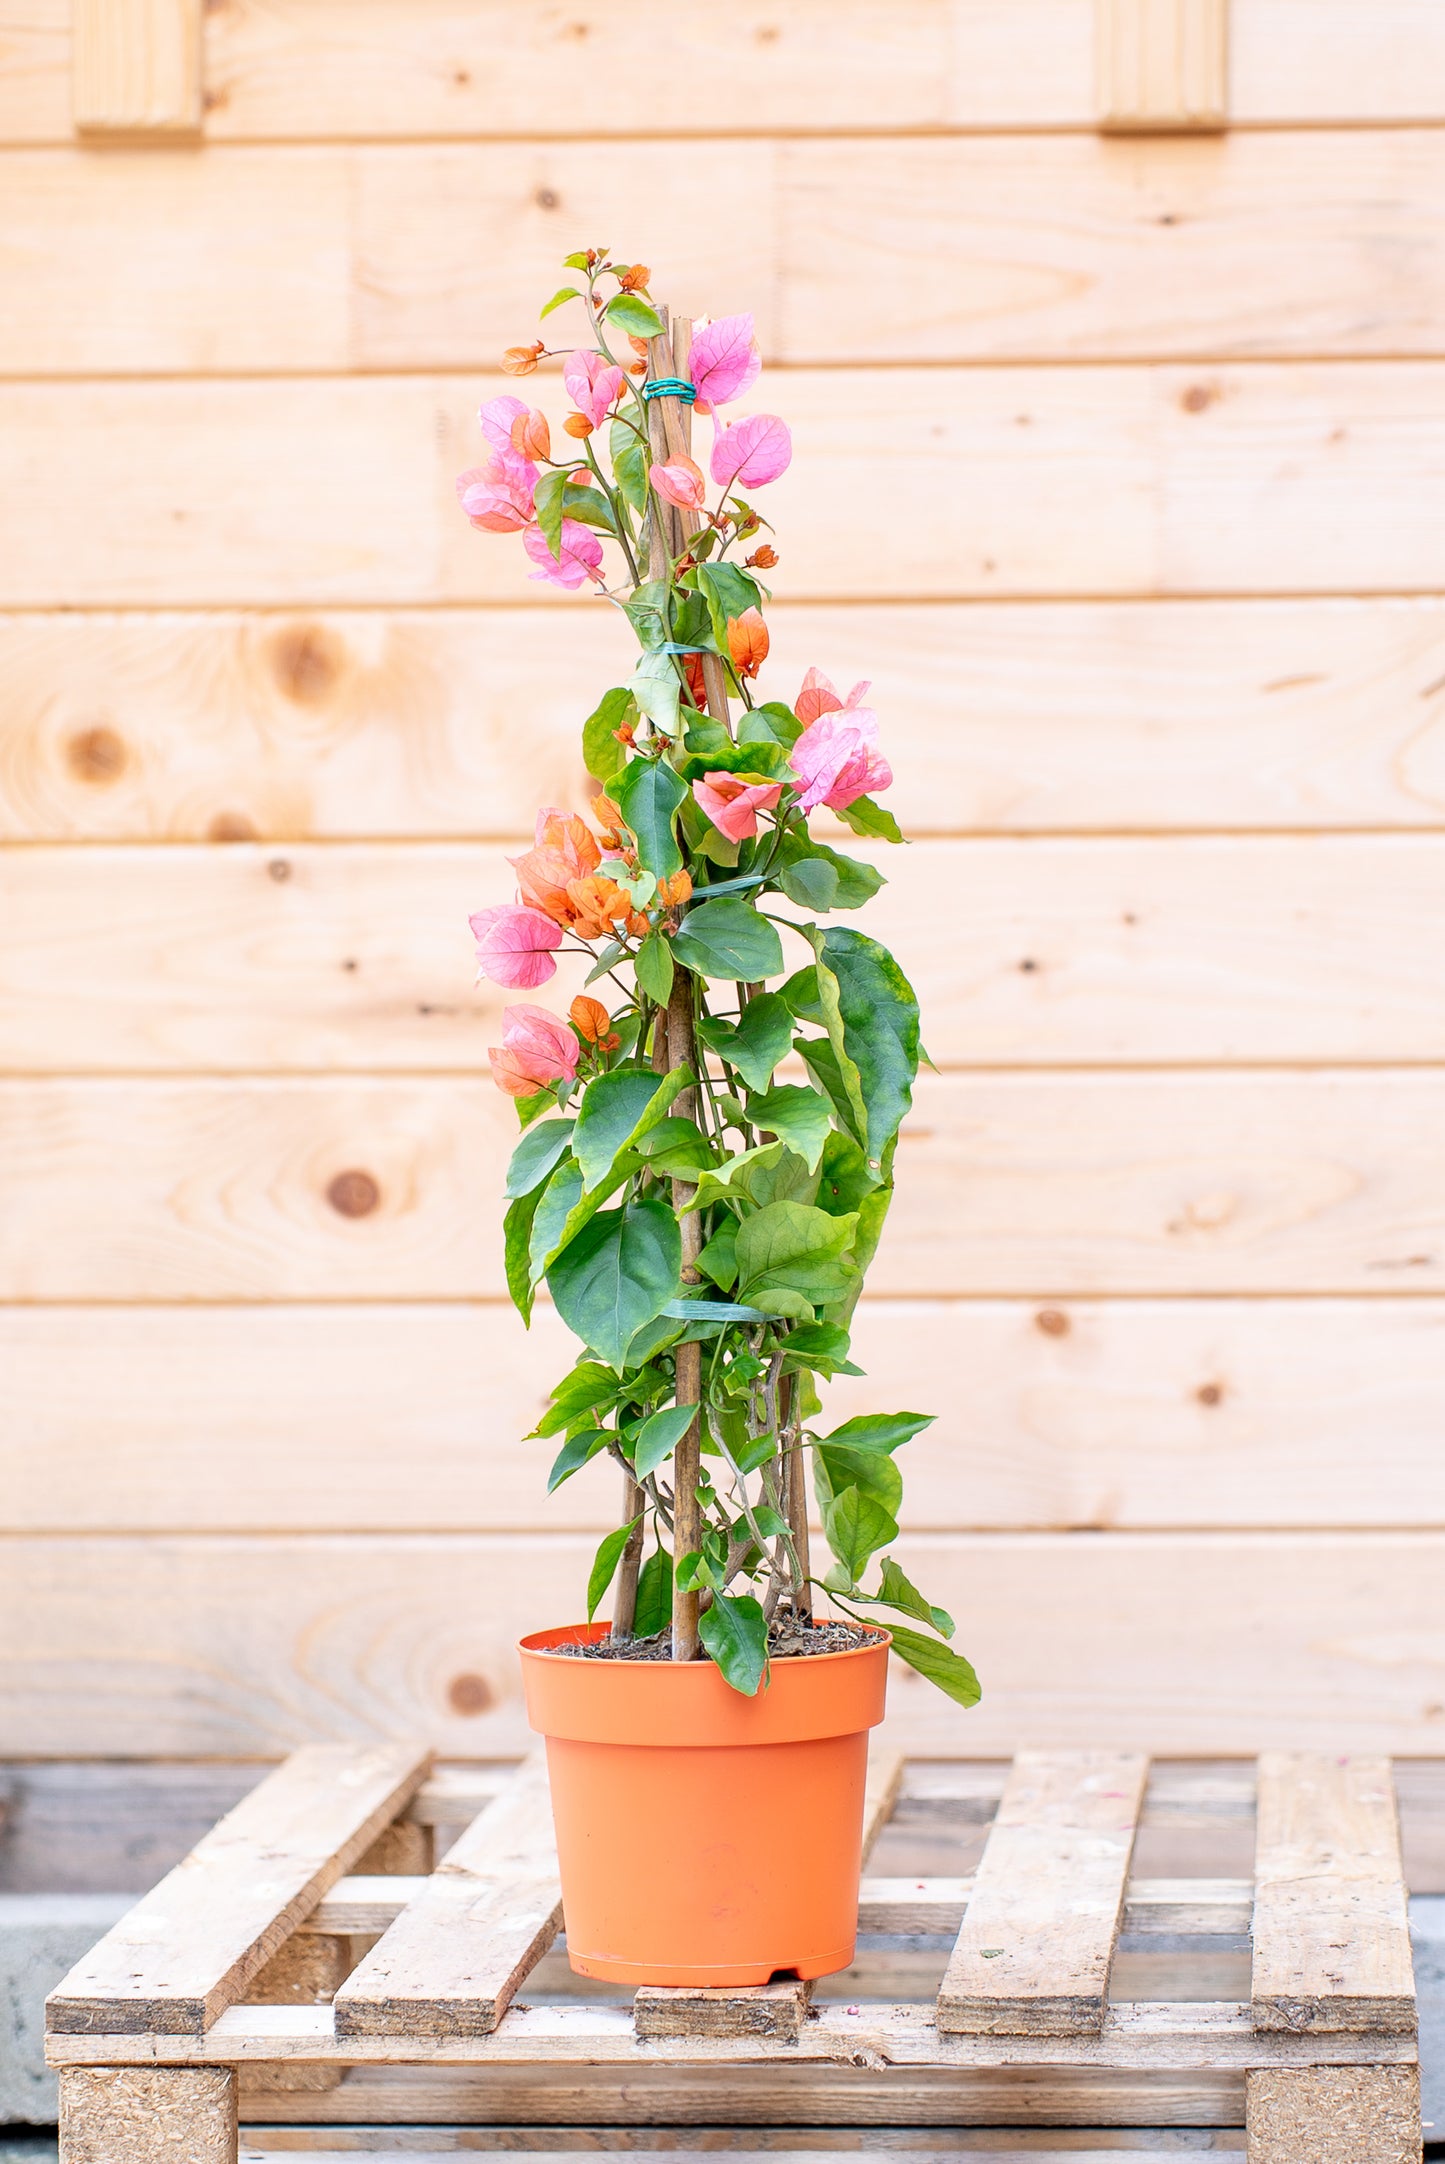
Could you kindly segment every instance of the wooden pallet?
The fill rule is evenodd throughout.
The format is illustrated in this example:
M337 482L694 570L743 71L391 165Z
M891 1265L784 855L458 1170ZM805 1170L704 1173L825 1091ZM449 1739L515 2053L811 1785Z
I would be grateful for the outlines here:
M297 1753L258 1787L71 1972L48 2000L48 2058L60 2070L62 2164L126 2164L164 2151L200 2164L236 2164L238 2098L270 2097L269 2117L394 2117L689 2124L1218 2125L1245 2120L1252 2164L1399 2164L1420 2154L1416 2013L1392 1773L1386 1759L1268 1756L1236 1775L1236 1794L1257 1797L1253 1879L1130 1875L1150 1774L1143 1756L1111 1752L1021 1753L1001 1783L962 1772L957 1788L992 1822L971 1876L864 1879L860 1930L952 1944L936 1996L910 2001L829 2000L790 1980L733 1992L641 1990L625 2005L572 1991L515 1998L563 1925L543 1764L437 1780L420 1750L318 1746ZM1247 1946L1250 1997L1124 1996L1115 1958L1124 1941L1175 1953ZM874 1754L864 1836L870 1849L900 1794L901 1762ZM428 1868L431 1823L476 1812L437 1868ZM954 1768L913 1768L914 1785L946 1796ZM377 2075L396 2083L389 2110L377 2110Z

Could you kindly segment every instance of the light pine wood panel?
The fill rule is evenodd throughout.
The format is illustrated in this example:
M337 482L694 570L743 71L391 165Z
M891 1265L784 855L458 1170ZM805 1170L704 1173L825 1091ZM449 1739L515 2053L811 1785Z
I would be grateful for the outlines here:
M299 1537L291 1539L39 1539L15 1544L0 1589L0 1701L8 1747L16 1755L275 1755L302 1742L417 1735L457 1757L526 1749L514 1647L517 1634L581 1614L592 1535ZM880 1739L925 1755L1006 1756L1021 1745L1100 1745L1182 1754L1251 1753L1262 1747L1437 1753L1445 1726L1445 1637L1440 1620L1441 1534L914 1535L898 1545L903 1566L958 1618L960 1643L982 1674L984 1702L967 1713L895 1667L889 1721Z
M1415 1293L1445 1288L1445 1162L1439 1150L1439 1074L1374 1069L1368 1072L925 1076L899 1153L899 1194L869 1283L883 1294ZM0 1085L0 1298L17 1301L458 1298L502 1293L496 1204L515 1128L510 1104L482 1079L15 1080Z
M906 1451L907 1524L928 1528L1445 1527L1445 1456L1439 1448L1445 1309L1436 1299L1351 1301L865 1302L854 1327L855 1355L867 1374L826 1391L826 1422L908 1406L939 1417ZM524 1440L576 1346L551 1309L538 1309L530 1334L508 1305L300 1306L0 1311L8 1420L0 1434L0 1526L11 1532L610 1529L617 1498L612 1468L600 1464L544 1496L554 1443Z
M1358 363L1191 368L798 370L774 386L793 424L796 457L766 503L784 551L776 588L787 599L941 599L953 596L1402 590L1445 580L1445 532L1434 506L1445 471L1445 364ZM13 387L0 422L1 602L16 607L540 599L514 538L475 533L456 510L454 474L479 455L474 406L508 378L375 378L239 382L28 384ZM858 533L859 505L887 502L887 545ZM540 395L560 408L550 377Z
M493 367L502 348L529 333L583 208L595 227L626 236L641 215L658 290L688 313L745 303L754 309L765 356L791 364L1445 353L1445 249L1434 210L1445 188L1445 136L1435 129L1110 140L1096 135L807 141L702 144L681 167L668 143L214 147L188 161L184 186L155 152L13 151L0 158L0 187L13 205L0 264L0 371L23 375ZM723 192L730 212L702 271L694 238ZM546 327L565 345L583 329L579 312Z
M921 999L930 1054L942 1066L1445 1059L1445 839L1405 836L937 840L862 849L888 881L869 913L872 931L899 954ZM354 845L293 847L26 849L0 860L0 913L15 928L0 957L0 1068L11 1072L403 1070L483 1067L510 996L489 982L475 985L468 913L516 892L507 850L492 845ZM578 954L538 996L557 1012L586 981L587 956Z
M4 0L0 8L0 141L67 141L73 129L71 67L71 0Z
M199 131L203 107L202 0L72 0L72 107L76 128L101 135L187 137Z
M868 676L896 764L890 802L908 832L1419 826L1445 824L1445 605L1433 599L774 607L765 688L788 698L815 661L844 685ZM611 612L578 607L550 618L543 646L535 614L521 609L236 614L18 614L0 617L0 835L9 840L193 840L517 835L540 803L584 801L579 720L629 664L630 634Z
M1226 124L1228 97L1228 0L1122 0L1097 0L1096 15L1098 93L1102 126L1118 132L1220 129Z

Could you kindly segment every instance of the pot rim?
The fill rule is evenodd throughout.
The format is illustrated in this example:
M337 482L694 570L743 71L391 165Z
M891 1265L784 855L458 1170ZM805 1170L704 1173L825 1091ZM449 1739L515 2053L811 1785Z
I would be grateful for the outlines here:
M551 1626L521 1636L516 1642L518 1653L532 1659L575 1664L575 1657L534 1642L542 1638L556 1639L561 1631L574 1633L567 1643L595 1643L610 1634L610 1623ZM779 1666L789 1669L818 1666L861 1658L892 1645L892 1635L884 1626L867 1623L854 1626L871 1634L866 1644L829 1653L780 1657ZM610 1664L631 1674L643 1674L652 1668L664 1674L718 1671L716 1662L709 1657L689 1663L636 1661Z

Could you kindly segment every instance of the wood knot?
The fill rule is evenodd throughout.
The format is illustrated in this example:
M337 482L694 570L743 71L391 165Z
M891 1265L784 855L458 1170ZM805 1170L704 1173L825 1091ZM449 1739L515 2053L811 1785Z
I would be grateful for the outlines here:
M1183 392L1180 399L1180 405L1185 412L1195 414L1203 412L1219 399L1220 393L1217 387L1206 385L1192 385Z
M1195 1392L1196 1402L1207 1408L1217 1407L1223 1400L1225 1393L1223 1385L1215 1381L1209 1381L1200 1385Z
M475 1717L487 1711L494 1704L494 1694L486 1680L477 1673L465 1672L453 1678L447 1688L447 1699L452 1711L461 1717Z
M559 207L560 199L557 193L553 189L543 186L536 191L535 200L538 207L547 211L555 210Z
M1050 1307L1039 1310L1034 1317L1036 1328L1043 1334L1050 1337L1061 1338L1070 1333L1071 1325L1068 1315L1060 1309Z
M115 730L105 725L96 725L78 732L70 738L67 747L67 758L72 771L83 782L102 785L113 783L122 775L128 763L128 750L124 741Z
M238 812L224 811L214 815L207 829L207 838L214 843L231 843L252 841L258 839L257 829L247 815Z
M354 1219L366 1216L378 1207L382 1196L379 1185L372 1175L362 1169L346 1169L334 1176L326 1190L326 1197L331 1206L344 1217Z
M296 705L314 706L324 702L342 672L344 649L338 639L321 624L303 622L284 626L273 635L267 650L271 667L282 693Z
M292 877L292 866L288 859L276 858L269 861L267 865L267 874L274 883L286 883Z

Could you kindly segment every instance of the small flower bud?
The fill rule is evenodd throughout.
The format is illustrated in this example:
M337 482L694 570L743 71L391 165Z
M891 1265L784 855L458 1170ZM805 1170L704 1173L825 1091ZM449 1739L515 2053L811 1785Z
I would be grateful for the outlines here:
M644 264L638 264L630 267L621 278L621 290L627 292L645 291L650 281L650 268Z
M583 413L575 412L567 416L563 424L564 432L575 440L584 441L594 432L594 424Z
M745 559L746 568L771 569L779 562L777 551L769 544L764 544Z

